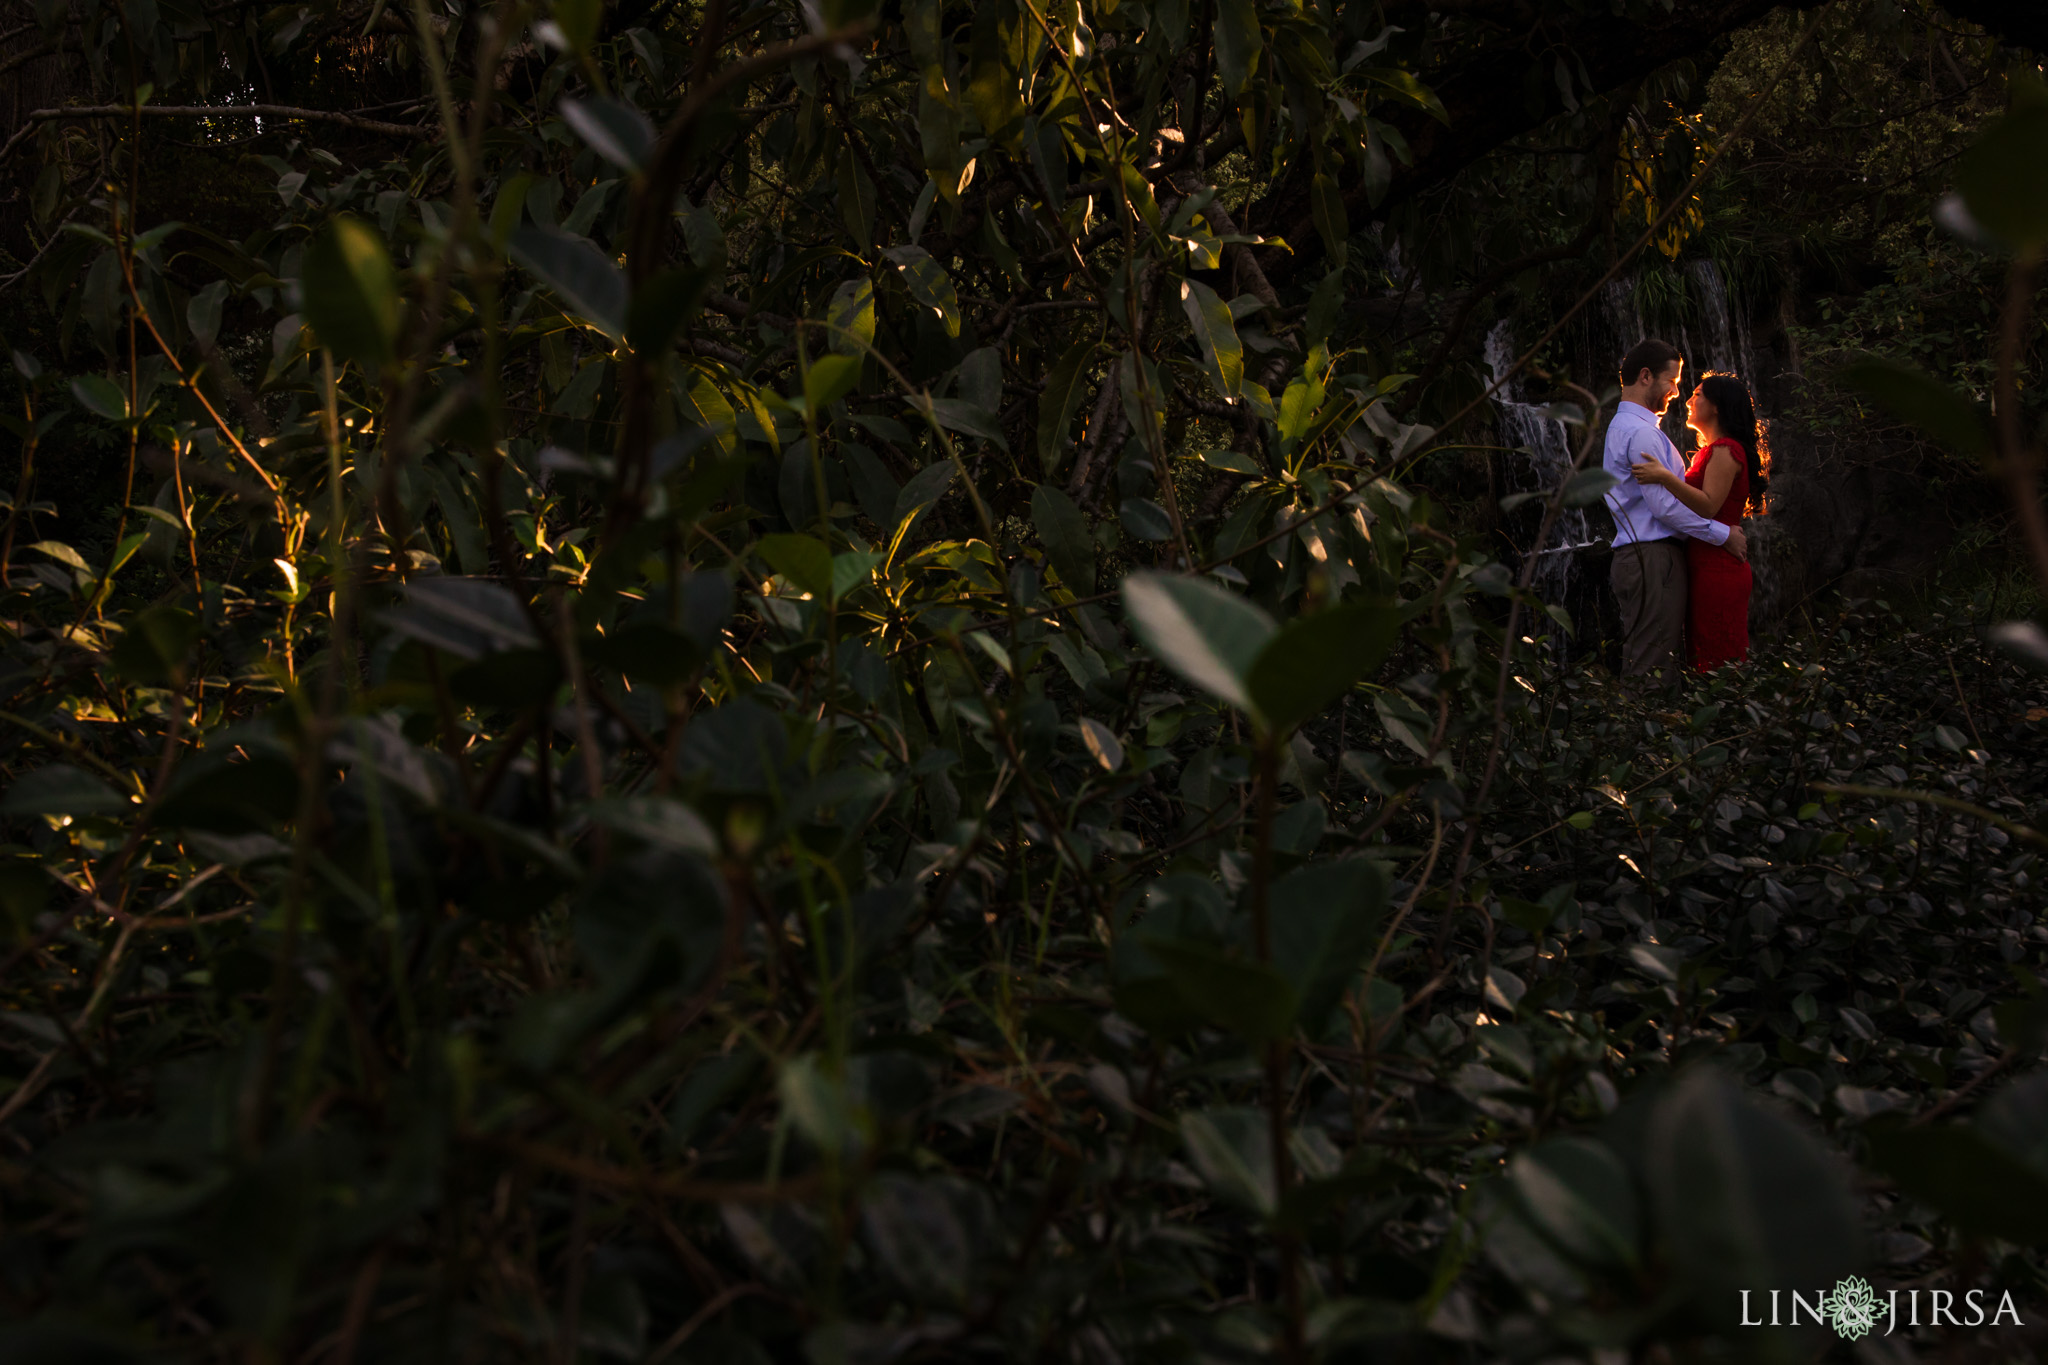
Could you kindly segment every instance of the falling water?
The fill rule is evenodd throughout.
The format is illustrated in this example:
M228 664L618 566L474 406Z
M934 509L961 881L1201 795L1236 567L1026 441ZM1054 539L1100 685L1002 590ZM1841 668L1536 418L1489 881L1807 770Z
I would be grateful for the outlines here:
M1746 319L1733 307L1721 272L1711 258L1692 261L1689 271L1700 308L1705 334L1701 370L1731 372L1741 377L1754 388L1759 379Z
M1575 458L1563 423L1547 416L1543 408L1515 400L1516 384L1509 378L1496 392L1494 400L1503 444L1526 452L1527 460L1510 466L1509 482L1517 492L1549 491L1570 475ZM1594 541L1584 508L1564 508L1545 545L1532 545L1530 551L1539 559L1531 586L1547 602L1561 602L1570 581L1575 553ZM1512 334L1505 320L1488 332L1484 355L1495 381L1502 381L1514 358ZM1540 512L1531 505L1532 517L1525 533L1532 538L1540 525Z
M1602 318L1606 325L1607 338L1613 350L1612 358L1595 367L1596 374L1618 372L1620 360L1629 348L1649 335L1643 316L1635 297L1635 281L1633 275L1611 281L1602 289L1600 301Z

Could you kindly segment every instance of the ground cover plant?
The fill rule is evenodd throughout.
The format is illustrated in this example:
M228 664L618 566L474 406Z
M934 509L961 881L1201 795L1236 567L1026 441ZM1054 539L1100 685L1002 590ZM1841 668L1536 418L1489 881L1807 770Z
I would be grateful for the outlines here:
M27 129L47 238L29 274L56 325L15 351L21 474L6 520L0 879L0 1346L9 1360L1801 1360L1889 1326L1855 1285L1953 1293L1955 1315L1892 1338L1990 1360L2037 1355L2048 1295L2041 849L2048 840L2048 649L2005 579L1937 585L1926 602L1833 604L1743 668L1644 695L1557 647L1565 628L1446 473L1474 437L1472 374L1376 343L1352 296L1387 268L1366 212L1398 213L1496 53L1473 27L1404 31L1377 7L833 8L446 7L220 14L129 7L49 19L103 88ZM1962 166L1961 237L2013 283L1986 376L2000 420L1895 359L1842 375L2011 493L2017 557L2033 553L2031 264L2048 232L2032 180L2048 117L2023 84ZM1536 68L1576 135L1665 139L1628 212L1653 251L1705 176L1682 109L1631 123L1594 51ZM182 221L145 153L159 123L229 144L257 117L264 149L238 164L264 196ZM53 504L88 453L119 471L105 524ZM1827 1299L1832 1325L1748 1326L1751 1294ZM1522 501L1546 526L1602 490L1584 471ZM1580 391L1556 411L1592 451L1612 396ZM1599 175L1561 181L1574 208L1615 209Z

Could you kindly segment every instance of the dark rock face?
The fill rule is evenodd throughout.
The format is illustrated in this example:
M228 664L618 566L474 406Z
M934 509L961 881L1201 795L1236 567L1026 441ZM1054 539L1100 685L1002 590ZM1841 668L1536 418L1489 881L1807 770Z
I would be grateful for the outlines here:
M1746 524L1759 542L1757 559L1771 590L1752 605L1753 629L1766 634L1794 624L1831 592L1845 598L1873 598L1915 589L1932 574L1961 529L1952 500L1931 494L1927 476L1906 451L1850 448L1833 435L1810 432L1794 416L1780 417L1772 427L1772 482L1767 498L1768 514Z

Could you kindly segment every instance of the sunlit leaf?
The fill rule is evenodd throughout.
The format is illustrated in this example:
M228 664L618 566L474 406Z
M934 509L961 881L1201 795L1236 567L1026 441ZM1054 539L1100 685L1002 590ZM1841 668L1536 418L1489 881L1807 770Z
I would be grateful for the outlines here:
M804 591L824 600L831 597L833 576L832 556L824 543L811 536L793 533L779 533L763 537L756 548L777 572Z
M1111 730L1092 718L1083 717L1079 722L1084 741L1089 752L1106 771L1113 773L1123 766L1124 758L1123 746Z
M1150 650L1182 676L1219 698L1249 711L1255 709L1248 681L1253 665L1277 629L1271 618L1248 601L1219 587L1193 578L1146 572L1131 575L1123 584L1124 603L1136 632Z
M803 394L808 411L814 415L823 414L825 410L851 393L860 381L862 358L852 355L832 354L812 359L804 373Z
M1183 280L1180 285L1182 306L1202 351L1204 364L1212 384L1218 393L1226 397L1236 397L1241 391L1244 373L1244 353L1228 305L1208 286L1194 280Z
M932 310L942 323L948 336L959 336L961 326L959 305L952 281L943 268L923 247L901 244L882 253L897 268L906 288L918 303Z
M829 343L833 351L849 355L861 355L874 340L876 323L872 280L864 275L843 283L836 288L828 305L826 319L831 328Z

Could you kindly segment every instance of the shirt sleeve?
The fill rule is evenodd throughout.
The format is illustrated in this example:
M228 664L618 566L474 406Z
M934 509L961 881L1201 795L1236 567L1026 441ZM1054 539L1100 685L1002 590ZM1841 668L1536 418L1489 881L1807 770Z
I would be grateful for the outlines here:
M1717 546L1725 544L1731 528L1727 524L1700 515L1688 507L1666 488L1653 484L1641 484L1639 488L1644 504L1658 520L1675 532ZM1640 429L1630 436L1627 448L1630 462L1649 461L1665 463L1663 445L1649 431Z

